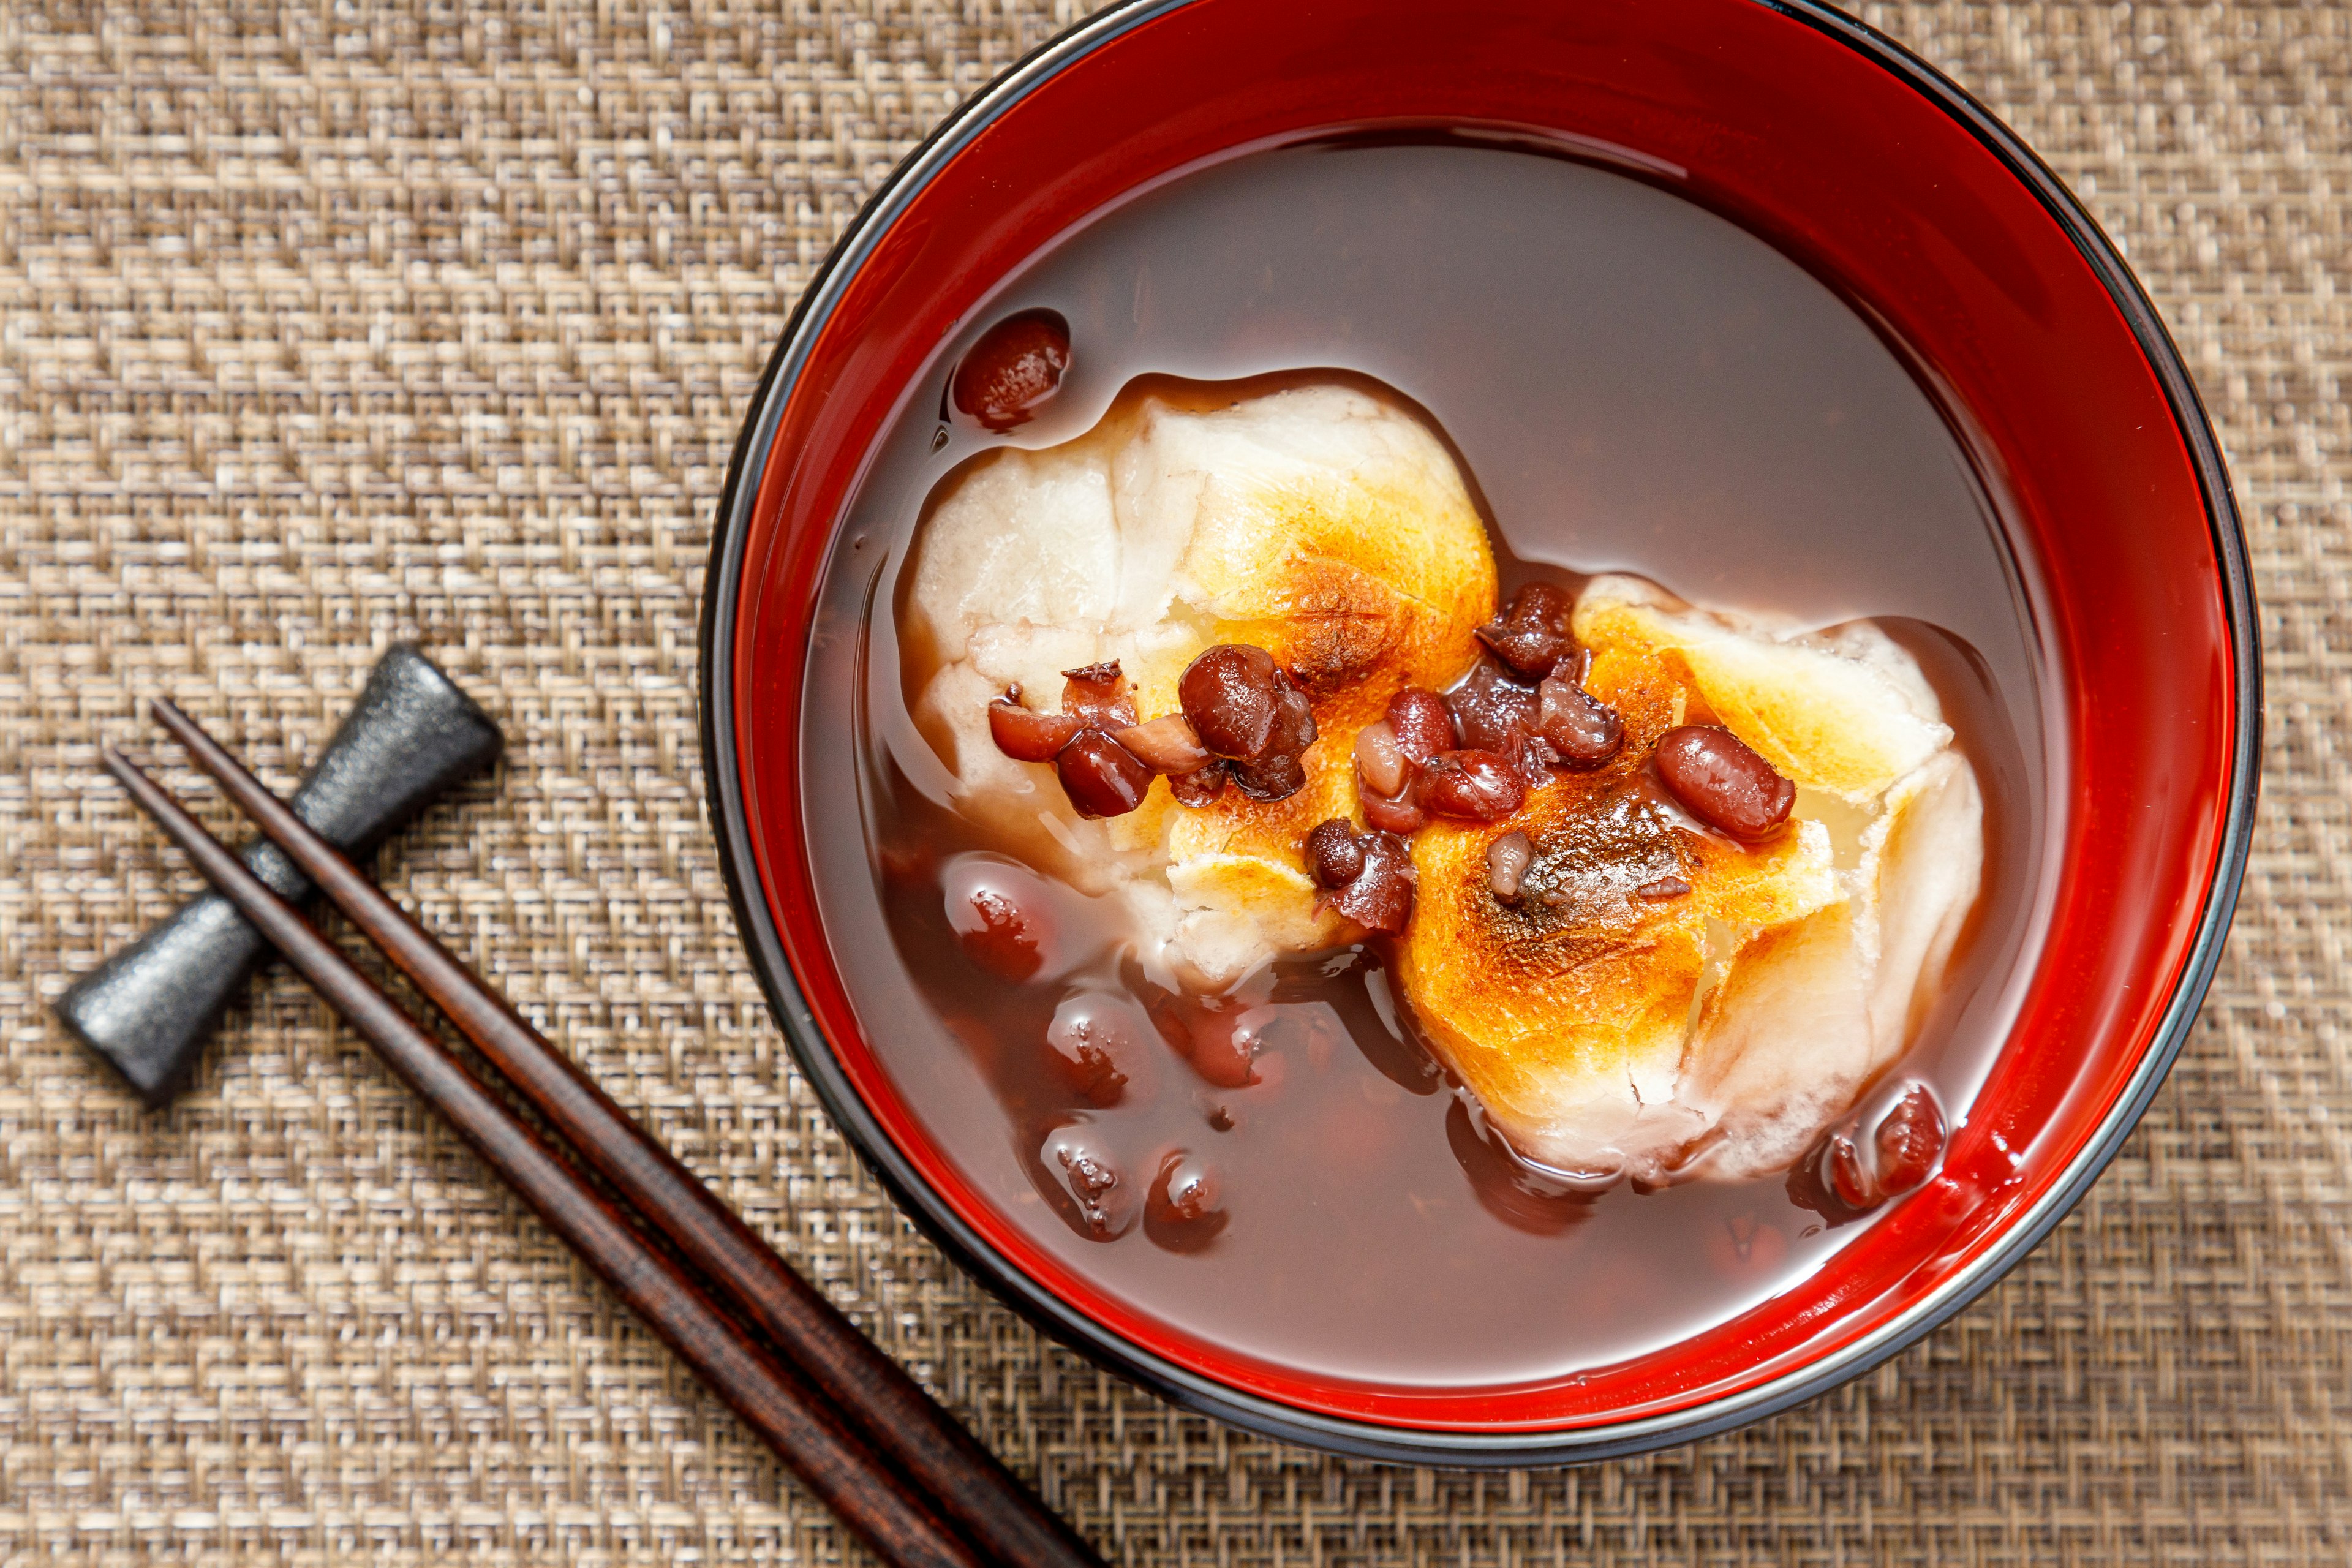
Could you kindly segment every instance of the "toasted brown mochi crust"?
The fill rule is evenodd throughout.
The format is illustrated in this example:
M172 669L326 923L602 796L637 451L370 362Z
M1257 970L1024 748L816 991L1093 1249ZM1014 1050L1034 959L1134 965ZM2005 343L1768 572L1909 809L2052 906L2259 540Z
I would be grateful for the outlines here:
M1180 906L1247 911L1282 945L1306 949L1339 939L1347 927L1339 916L1322 909L1300 857L1305 836L1318 822L1356 814L1353 750L1356 736L1403 688L1449 686L1477 656L1473 628L1494 613L1496 573L1481 523L1463 495L1446 509L1433 508L1426 494L1387 489L1352 475L1343 482L1304 483L1209 501L1181 567L1216 618L1202 625L1200 646L1231 641L1262 647L1300 683L1314 703L1319 738L1302 755L1307 785L1280 802L1258 802L1230 787L1205 810L1179 806L1164 790L1155 790L1136 813L1111 822L1112 843L1123 849L1164 844ZM1155 668L1138 683L1146 703L1174 700L1174 675Z
M1702 829L1677 809L1650 773L1649 756L1660 733L1700 711L1673 656L1599 649L1587 688L1623 715L1628 741L1616 759L1593 773L1557 774L1507 820L1473 826L1438 822L1415 837L1416 908L1398 955L1402 987L1424 1031L1506 1135L1536 1160L1588 1169L1643 1118L1689 1116L1670 1103L1693 1009L1708 961L1708 926L1766 927L1799 919L1841 897L1825 828L1798 822L1767 843L1745 846ZM1515 898L1499 898L1488 885L1487 847L1512 830L1527 834L1533 852Z

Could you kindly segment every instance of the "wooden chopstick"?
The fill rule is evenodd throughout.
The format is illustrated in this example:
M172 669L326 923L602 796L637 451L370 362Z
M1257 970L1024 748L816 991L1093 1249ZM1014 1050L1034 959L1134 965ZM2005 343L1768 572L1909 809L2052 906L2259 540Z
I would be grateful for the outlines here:
M285 901L195 821L165 789L109 746L102 755L107 768L219 890L531 1207L757 1433L841 1520L887 1562L906 1568L982 1568L985 1560L933 1515L928 1505L843 1420L832 1404L757 1344L554 1150Z
M150 710L194 761L378 949L409 977L639 1215L666 1236L692 1266L928 1495L939 1511L988 1554L1024 1568L1101 1568L1100 1558L953 1418L587 1076L174 704L157 698Z

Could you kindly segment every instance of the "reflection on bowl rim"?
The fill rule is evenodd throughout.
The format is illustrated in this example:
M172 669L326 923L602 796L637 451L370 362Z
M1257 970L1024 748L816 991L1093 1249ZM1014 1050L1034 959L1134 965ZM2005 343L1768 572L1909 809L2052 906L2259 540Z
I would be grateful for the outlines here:
M2242 533L2219 447L2186 369L2152 305L2095 221L2016 135L1957 85L1875 31L1812 0L1751 0L1850 49L1925 99L1989 150L2056 221L2116 307L2170 405L2205 501L2231 642L2235 711L2228 801L2200 921L2153 1037L2095 1131L2032 1209L2011 1219L1983 1254L1875 1330L1757 1385L1659 1414L1546 1430L1417 1427L1307 1410L1181 1368L1089 1318L1010 1262L934 1196L842 1071L796 984L764 897L744 810L733 668L747 528L788 394L842 293L908 204L977 135L1038 86L1127 32L1199 0L1127 0L1039 48L950 115L894 173L861 210L805 289L759 385L718 506L701 625L702 745L711 817L736 920L772 1012L827 1110L908 1214L961 1264L1054 1336L1178 1404L1280 1438L1381 1459L1496 1466L1605 1458L1684 1443L1736 1427L1812 1398L1898 1353L1975 1299L2030 1252L2075 1205L2138 1122L2192 1026L2228 933L2246 858L2258 783L2261 695L2253 601ZM1593 153L1607 162L1642 161L1637 152L1596 144Z

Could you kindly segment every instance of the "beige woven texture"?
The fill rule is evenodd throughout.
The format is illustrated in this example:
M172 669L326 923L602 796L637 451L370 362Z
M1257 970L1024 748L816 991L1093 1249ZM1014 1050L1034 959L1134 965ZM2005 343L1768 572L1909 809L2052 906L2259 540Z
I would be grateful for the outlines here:
M917 1238L853 1159L793 1072L736 942L702 810L694 707L697 600L714 500L739 421L790 304L858 203L928 125L1073 14L1013 5L488 8L191 4L0 9L0 1562L855 1561L832 1521L293 982L276 976L236 1016L176 1109L145 1115L62 1035L46 1004L194 884L96 768L100 741L149 741L136 701L171 693L285 784L299 774L388 641L421 637L502 720L511 761L399 845L383 875L1113 1555L1128 1563L1512 1564L1580 1562L2304 1563L2352 1561L2352 1114L2347 721L2352 689L2346 195L2352 183L2352 13L2340 6L1916 6L1870 16L1977 90L2053 162L2124 244L2175 331L2231 451L2260 583L2270 687L2264 809L2236 931L2201 1023L2141 1130L2077 1215L2007 1283L1874 1376L1748 1431L1627 1464L1486 1477L1341 1463L1186 1418L1048 1346Z

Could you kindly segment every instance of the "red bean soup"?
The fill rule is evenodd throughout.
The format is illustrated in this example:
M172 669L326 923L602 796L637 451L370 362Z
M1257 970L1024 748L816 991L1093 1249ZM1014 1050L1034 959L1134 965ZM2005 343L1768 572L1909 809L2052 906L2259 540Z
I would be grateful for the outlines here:
M1277 958L1217 995L1192 995L1146 971L1120 904L1057 881L961 807L940 737L917 721L916 701L940 660L907 613L912 566L926 513L982 453L1070 441L1142 388L1178 406L1215 408L1275 387L1338 382L1426 423L1451 447L1487 528L1502 601L1539 582L1573 596L1595 573L1636 574L1697 605L1832 626L1868 616L1918 662L1983 792L1984 881L1943 984L1906 1053L1832 1129L1895 1166L1933 1160L1940 1122L1962 1123L2013 1016L2047 904L2053 827L2042 662L2001 503L1901 356L1840 296L1768 244L1624 167L1440 138L1293 147L1244 155L1160 185L1067 235L1013 275L909 393L835 544L806 680L803 814L828 941L876 1053L929 1137L1013 1227L1130 1310L1276 1368L1391 1387L1510 1384L1606 1365L1727 1320L1822 1265L1899 1197L1850 1190L1827 1142L1788 1171L1736 1180L1570 1182L1516 1155L1423 1041L1382 936Z

